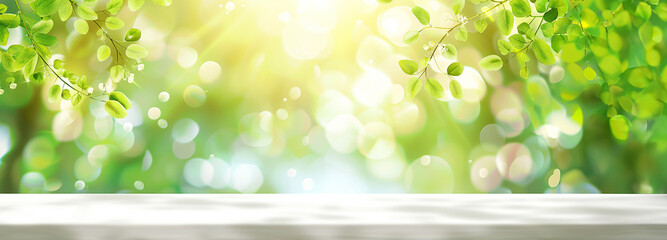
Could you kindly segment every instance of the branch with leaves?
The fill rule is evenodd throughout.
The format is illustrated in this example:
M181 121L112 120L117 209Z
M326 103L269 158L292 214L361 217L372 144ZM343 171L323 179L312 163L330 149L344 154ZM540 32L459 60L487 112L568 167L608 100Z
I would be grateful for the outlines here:
M95 11L94 9L98 4L99 0L22 0L23 4L15 0L16 13L7 13L8 6L0 3L0 46L6 46L7 50L0 53L1 70L8 73L9 77L4 79L10 90L17 87L21 77L26 84L43 85L49 88L48 99L53 102L62 100L71 102L72 106L77 107L86 98L96 101L104 102L106 112L115 118L123 118L127 116L127 111L132 105L123 92L115 91L116 85L123 82L134 83L133 69L140 71L144 68L141 60L148 55L147 49L136 43L141 37L141 30L134 28L127 30L123 40L113 38L109 32L122 30L126 23L116 15L123 9L124 0L108 0L103 10ZM96 51L97 60L103 62L111 58L112 66L108 68L109 79L99 79L99 91L91 86L85 74L81 75L73 73L66 68L63 59L52 59L51 47L58 45L58 39L50 33L57 20L63 23L74 18L74 30L83 36L89 34L89 22L99 29L95 32L102 42ZM26 47L21 42L7 47L10 28L24 28L29 41ZM127 0L129 11L138 11L143 7L145 0ZM152 0L156 5L171 6L171 0ZM5 92L0 81L0 96Z
M406 74L411 75L406 88L409 96L415 97L424 85L428 94L436 98L444 97L444 89L438 81L427 76L428 65L436 54L442 54L445 58L456 60L456 48L451 44L444 43L447 37L456 30L455 39L466 42L468 33L464 25L475 19L474 26L479 34L486 30L489 22L496 22L499 34L495 47L502 57L494 54L482 58L478 63L481 68L491 71L503 69L506 61L516 61L521 79L528 79L539 66L562 64L567 73L563 81L559 82L561 91L554 95L567 102L575 99L588 89L598 89L598 98L608 106L607 114L614 137L622 141L628 138L630 121L629 117L650 120L663 114L667 100L667 61L662 58L667 50L661 43L667 17L667 4L656 0L632 1L613 0L605 1L579 0L468 0L482 11L470 18L460 15L466 4L466 0L453 0L452 9L457 17L452 26L434 27L431 22L429 11L417 6L412 9L414 15L424 27L420 30L410 31L405 34L403 40L406 44L415 44L424 30L433 28L447 30L435 46L425 45L425 49L434 47L428 56L418 61L406 59L399 61L399 66ZM455 61L447 67L446 76L460 76L463 65ZM457 99L462 97L461 86L457 80L451 79L449 88L452 96ZM382 3L390 3L392 0L377 0Z

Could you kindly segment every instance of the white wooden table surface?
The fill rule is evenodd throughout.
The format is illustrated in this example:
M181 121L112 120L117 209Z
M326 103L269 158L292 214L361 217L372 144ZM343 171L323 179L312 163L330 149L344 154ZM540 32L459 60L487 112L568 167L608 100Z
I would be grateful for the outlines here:
M171 239L232 239L236 240L265 239L453 239L667 239L667 195L284 195L87 195L73 194L51 195L0 195L0 239L24 240L35 239L67 240L92 239L126 240Z

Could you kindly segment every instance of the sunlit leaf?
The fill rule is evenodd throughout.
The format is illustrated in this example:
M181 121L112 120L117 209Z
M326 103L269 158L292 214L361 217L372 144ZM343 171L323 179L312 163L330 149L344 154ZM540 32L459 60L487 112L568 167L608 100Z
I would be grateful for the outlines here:
M83 5L78 5L77 8L77 13L80 18L87 20L96 20L98 19L98 15L95 12L95 11L88 7Z
M408 81L407 87L407 91L408 95L410 98L414 98L418 93L421 89L422 85L423 84L421 79L416 77L411 77Z
M126 117L127 115L127 111L123 106L122 104L117 101L113 100L109 100L105 102L104 107L106 112L112 117L117 119L121 119Z
M86 20L82 19L77 19L74 23L74 27L75 29L78 33L83 35L87 34L88 30L89 30L89 26Z
M527 17L531 15L531 7L528 1L529 0L510 0L510 5L512 9L514 16L519 17Z
M426 90L429 95L435 98L443 98L444 96L444 89L440 82L439 83L436 79L430 78L426 80L425 88Z
M137 44L133 44L129 46L128 46L126 50L126 56L133 59L140 59L145 57L148 55L148 51L142 46Z
M450 92L452 96L456 99L461 99L462 97L462 91L461 84L457 81L453 79L450 81L449 88Z
M498 70L503 67L503 62L501 58L499 56L495 55L491 55L481 59L479 62L479 66L485 69L490 70Z
M109 57L111 53L111 49L106 45L101 45L97 50L97 58L100 62L105 60Z
M455 63L450 64L447 69L447 74L453 76L458 76L462 74L463 70L464 69L462 64L458 62L453 62Z
M116 91L109 93L109 100L113 100L119 102L122 106L124 109L128 110L130 109L132 105L128 98L121 92Z
M49 88L48 95L48 100L51 102L55 102L60 99L61 95L61 86L56 84Z
M511 32L514 25L514 17L510 11L506 9L502 9L504 10L499 11L496 18L499 30L504 35L509 35Z
M541 63L547 65L551 65L555 64L556 60L554 55L549 45L540 39L535 39L532 44L533 50L535 54L536 59Z
M400 60L399 63L399 65L403 72L410 75L414 74L418 71L419 67L419 66L415 61L409 60Z
M457 49L454 45L450 44L445 44L443 47L442 55L446 58L452 60L457 59Z
M616 115L610 119L610 123L611 131L614 137L619 140L623 141L627 140L629 133L629 122L627 118L625 116L621 115Z
M123 21L119 18L111 16L106 18L105 23L106 27L112 30L116 30L121 28L125 25Z
M428 25L430 22L430 14L424 9L418 6L416 6L412 8L412 12L414 15L422 25Z
M129 42L138 41L141 37L141 32L140 30L135 28L131 28L126 32L124 40Z

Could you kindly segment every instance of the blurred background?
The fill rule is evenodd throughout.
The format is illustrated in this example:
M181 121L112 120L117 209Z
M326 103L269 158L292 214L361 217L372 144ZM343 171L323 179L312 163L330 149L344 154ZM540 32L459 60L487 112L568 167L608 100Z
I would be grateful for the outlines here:
M467 24L471 34L468 41L445 40L458 48L458 61L467 66L459 79L463 87L463 99L457 100L448 95L441 99L430 98L423 90L414 100L405 95L406 76L397 65L398 60L423 57L444 32L426 31L418 44L409 47L401 41L405 32L422 28L409 9L416 4L428 9L434 22L444 26L454 16L448 2L429 0L401 1L381 5L374 0L194 0L176 1L167 8L148 3L140 12L121 11L126 27L114 33L120 36L131 27L142 29L141 43L150 50L143 70L135 70L135 85L126 83L118 86L134 102L126 119L115 120L107 115L100 102L88 101L73 110L68 102L48 102L47 87L19 83L15 90L0 82L4 93L0 98L0 192L38 193L348 193L665 193L667 178L667 119L664 113L654 120L633 119L628 140L619 142L611 135L606 105L596 96L598 84L576 85L560 64L542 67L527 80L520 79L517 66L510 62L500 71L486 71L476 66L481 57L494 53L494 45L499 34L493 23L484 34L475 33L472 24ZM101 41L91 34L84 37L75 32L71 21L54 27L59 43L53 50L73 70L97 82L106 81L111 60L99 63L94 54ZM446 86L449 80L433 64L431 73ZM10 44L22 41L18 27L11 32ZM446 67L451 61L438 54L434 61ZM475 8L466 8L463 14L475 14Z

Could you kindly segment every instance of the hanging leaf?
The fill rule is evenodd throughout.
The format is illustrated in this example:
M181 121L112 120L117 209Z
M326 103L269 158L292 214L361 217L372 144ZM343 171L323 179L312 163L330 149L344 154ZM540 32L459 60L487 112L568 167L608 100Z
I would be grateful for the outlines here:
M139 11L137 10L141 9L145 2L145 0L128 0L128 6L131 11Z
M77 9L77 13L79 17L83 19L93 21L91 20L96 20L98 19L98 15L95 12L95 11L88 7L83 5L78 5Z
M59 100L61 95L61 86L56 84L49 88L48 95L48 100L51 102L55 102Z
M435 98L443 98L444 96L444 89L441 84L441 83L436 80L437 79L430 78L426 80L425 88L426 90L429 95Z
M414 15L422 25L428 25L430 22L430 14L424 9L418 6L416 6L412 8L412 12Z
M450 81L449 88L450 92L452 96L456 99L461 99L462 97L462 91L461 84L457 81L453 79Z
M447 74L453 76L458 76L462 74L464 68L462 64L458 62L453 62L455 63L450 64L447 69Z
M110 56L111 50L107 45L101 45L97 50L97 58L100 62L105 60Z
M69 0L65 1L66 0L61 0L61 1L60 5L58 9L58 13L60 20L64 22L71 17L73 10L71 3L70 4Z
M124 109L128 110L130 109L132 105L128 98L121 92L116 91L109 93L109 100L111 100L116 101L120 103Z
M418 93L420 90L422 86L422 80L419 78L415 77L411 77L408 81L407 87L407 91L408 95L410 98L414 98Z
M460 41L467 41L468 35L467 29L464 27L460 27L457 32L455 36L456 39Z
M512 52L512 46L510 42L502 39L499 39L497 42L499 52L503 55L507 55L511 50Z
M491 55L481 59L479 62L479 66L487 70L498 70L503 67L503 62L501 58L499 56L495 55Z
M110 29L111 30L116 30L120 29L124 27L124 23L121 19L116 17L111 16L106 18L105 23L106 27Z
M419 31L407 31L403 38L403 42L410 45L415 43L418 41L420 33Z
M529 17L531 14L531 7L528 1L529 0L510 0L510 5L514 16L519 17Z
M89 30L89 26L86 20L82 19L77 19L74 23L74 27L76 31L80 34L85 35Z
M130 58L138 60L139 59L141 59L147 56L148 55L148 51L143 47L141 45L135 44L131 44L133 45L128 46L126 50L126 56Z
M477 21L476 21L474 25L476 30L480 33L483 33L487 27L488 25L488 21L487 23L486 19L481 19Z
M135 28L132 28L128 30L125 35L125 41L131 42L136 41L138 41L141 37L141 32L140 30Z
M35 0L34 2L30 3L30 5L36 14L40 16L41 17L46 17L56 13L57 12L60 5L61 0Z
M57 40L57 38L53 36L45 34L40 33L37 33L33 34L34 41L39 44L46 46L52 46L56 44Z
M127 115L127 110L117 101L113 100L109 100L104 103L105 110L110 116L117 119L121 119L126 117Z
M502 9L504 10L499 11L497 18L497 22L500 32L504 35L509 35L511 32L514 25L514 17L510 11L506 9Z
M415 61L409 60L400 60L399 63L400 68L404 71L403 72L409 75L413 75L414 74L418 71L419 67L419 66Z
M111 15L115 15L121 10L123 2L123 0L110 0L106 5L106 9Z
M542 40L540 39L535 39L532 44L533 50L538 61L543 64L547 65L551 65L555 64L556 60L554 55L549 45Z
M455 46L451 44L446 44L443 46L442 53L443 57L453 60L457 59L457 50Z
M464 7L465 5L465 0L453 0L452 5L452 9L455 15L459 15Z

